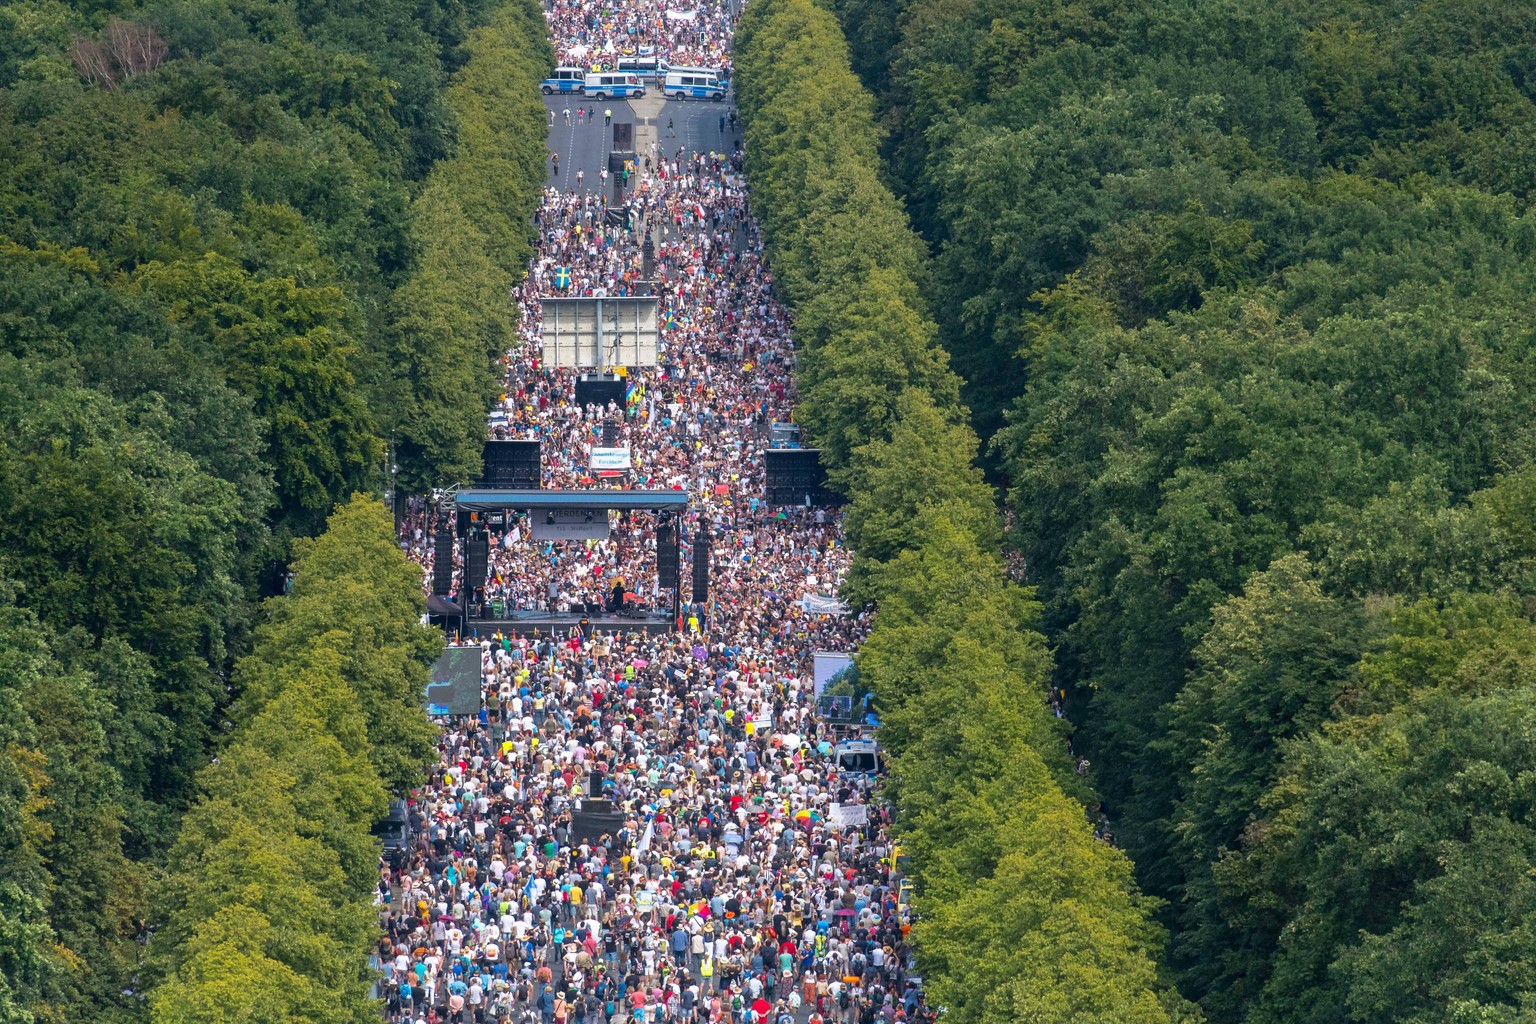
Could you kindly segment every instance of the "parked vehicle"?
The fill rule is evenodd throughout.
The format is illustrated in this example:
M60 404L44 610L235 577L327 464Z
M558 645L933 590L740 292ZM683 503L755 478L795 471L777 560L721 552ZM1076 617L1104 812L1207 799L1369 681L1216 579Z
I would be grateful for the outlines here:
M587 96L599 100L614 98L644 97L645 93L644 82L640 76L632 73L610 72L587 74L584 85L584 91Z
M721 100L725 95L725 88L716 74L700 69L691 69L683 70L673 69L667 73L663 81L663 92L667 97Z
M671 65L666 61L653 55L643 55L630 57L620 57L616 62L616 68L618 72L635 74L645 78L660 80L671 70Z
M405 849L411 842L413 830L409 814L404 801L396 800L391 802L385 817L374 826L370 833L382 841L384 854L388 856Z
M575 93L581 92L584 86L587 73L584 69L577 67L557 67L551 77L542 81L541 88L544 95L556 94Z
M838 771L848 774L871 776L879 770L878 747L876 741L864 739L850 739L836 744L834 748L834 759Z
M769 436L770 447L777 449L798 449L800 445L800 429L798 425L786 422L776 421L770 425Z

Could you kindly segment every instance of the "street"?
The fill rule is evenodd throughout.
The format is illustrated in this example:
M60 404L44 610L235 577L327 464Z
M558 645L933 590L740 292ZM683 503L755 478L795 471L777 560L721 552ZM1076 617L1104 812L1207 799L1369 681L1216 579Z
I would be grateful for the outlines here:
M681 146L688 152L729 151L740 130L733 134L728 121L732 105L730 97L722 101L663 99L657 86L642 99L598 101L577 95L545 95L545 107L554 114L554 125L549 129L548 149L559 154L558 175L552 161L546 161L547 183L566 191L596 192L602 187L599 173L606 165L614 129L603 124L603 110L612 109L615 123L634 124L634 149L642 162L654 138L669 157ZM577 106L595 110L593 121L576 124ZM726 132L720 132L720 117L727 117ZM577 171L583 172L584 180L578 190ZM570 113L570 124L566 124L566 111Z

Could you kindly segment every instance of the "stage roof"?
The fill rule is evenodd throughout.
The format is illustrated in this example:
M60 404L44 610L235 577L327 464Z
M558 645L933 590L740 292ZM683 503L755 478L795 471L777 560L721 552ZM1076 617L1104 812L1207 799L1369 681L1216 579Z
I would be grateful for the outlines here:
M607 509L625 511L683 511L688 507L689 497L686 492L670 490L625 490L613 489L567 490L527 489L522 490L475 488L459 491L454 499L459 510L476 511L507 509Z

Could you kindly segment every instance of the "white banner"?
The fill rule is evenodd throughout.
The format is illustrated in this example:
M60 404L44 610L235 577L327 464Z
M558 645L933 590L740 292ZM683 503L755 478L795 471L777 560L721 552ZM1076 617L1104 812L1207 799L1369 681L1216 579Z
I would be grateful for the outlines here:
M808 613L813 614L848 615L850 610L847 605L837 598L811 594L807 593L803 596L801 601L803 609Z
M590 457L590 468L594 470L627 470L632 467L631 454L629 447L614 448L592 447Z
M868 823L868 806L863 804L830 804L829 809L829 823L833 828L844 829L858 827Z

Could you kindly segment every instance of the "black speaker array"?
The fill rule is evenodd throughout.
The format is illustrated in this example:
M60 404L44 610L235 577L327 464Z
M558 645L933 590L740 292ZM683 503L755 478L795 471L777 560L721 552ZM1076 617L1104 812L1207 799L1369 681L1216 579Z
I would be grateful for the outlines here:
M541 467L540 441L535 440L487 440L484 445L482 474L478 483L482 486L503 488L532 489L540 487Z
M575 398L578 406L584 408L590 404L605 408L610 401L622 409L625 404L626 384L624 378L600 376L582 376L577 379L575 386Z
M611 421L604 421L602 428L602 446L612 448L621 446L620 428L618 423Z
M805 505L807 501L814 506L833 505L842 503L841 497L827 489L819 449L770 449L764 452L765 464L766 499L770 505Z
M679 555L676 530L672 525L662 525L657 528L656 538L657 546L656 556L659 587L677 589L679 580Z
M452 589L454 542L454 533L450 530L439 530L436 535L434 562L433 593L440 596L447 596Z
M692 601L701 602L708 600L710 549L710 539L707 533L701 533L695 540L693 545L692 586Z
M484 534L468 537L465 543L465 556L466 562L465 585L466 591L471 593L484 585L487 573L488 555L488 538Z

